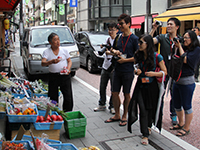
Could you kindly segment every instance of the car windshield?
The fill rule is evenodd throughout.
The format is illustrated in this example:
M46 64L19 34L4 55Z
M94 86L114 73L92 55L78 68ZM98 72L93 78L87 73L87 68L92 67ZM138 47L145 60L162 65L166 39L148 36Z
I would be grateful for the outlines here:
M70 32L68 28L62 28L64 27L60 28L59 27L57 28L43 28L33 29L32 32L31 42L31 46L35 47L40 46L49 45L48 38L49 35L53 32L57 34L58 34L58 35L60 39L60 43L63 44L70 44L74 43L74 40L71 33Z
M110 35L100 34L95 34L97 35L93 34L90 34L89 36L91 44L94 45L99 45L106 42L106 40L109 36Z

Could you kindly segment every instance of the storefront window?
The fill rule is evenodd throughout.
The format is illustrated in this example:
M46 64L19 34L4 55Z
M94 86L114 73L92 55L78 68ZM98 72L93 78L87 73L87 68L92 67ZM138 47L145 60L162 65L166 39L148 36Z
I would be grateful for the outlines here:
M131 0L124 0L124 5L131 5Z
M93 3L95 7L98 7L99 5L99 0L93 0Z
M101 0L100 2L100 6L109 6L109 0Z
M121 15L122 13L122 7L111 7L111 17L117 17Z
M128 15L131 15L131 7L124 7L124 13Z
M122 0L111 0L111 5L122 5Z
M98 18L99 16L99 8L95 8L95 18Z
M109 17L109 7L104 7L102 8L101 9L101 17Z

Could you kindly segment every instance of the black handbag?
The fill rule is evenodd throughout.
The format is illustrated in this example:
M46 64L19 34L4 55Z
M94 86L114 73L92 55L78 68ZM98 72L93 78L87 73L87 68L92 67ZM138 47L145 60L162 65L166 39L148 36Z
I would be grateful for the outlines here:
M171 56L171 60L169 61L169 65L168 74L171 78L177 82L180 78L182 71L182 67L184 59L184 57L188 54L186 53L182 54L181 56L177 56L179 55L174 54Z

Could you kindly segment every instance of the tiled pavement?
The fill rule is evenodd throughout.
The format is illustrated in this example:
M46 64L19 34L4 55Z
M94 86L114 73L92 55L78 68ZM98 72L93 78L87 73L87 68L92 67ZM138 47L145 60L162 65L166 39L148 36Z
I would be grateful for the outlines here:
M97 106L99 97L98 92L93 89L89 86L85 85L83 80L82 82L78 77L73 77L72 81L74 100L74 111L81 111L85 116L87 118L86 135L84 138L68 139L65 132L64 127L61 130L61 134L60 138L63 143L73 143L77 148L86 147L93 145L98 147L102 150L143 150L164 149L168 150L195 149L195 148L187 143L183 144L182 147L178 144L163 135L153 130L151 135L149 137L149 146L144 146L140 144L141 138L141 134L139 128L139 121L132 125L132 134L127 131L127 126L123 127L120 127L118 122L112 123L104 123L104 121L112 116L108 110L99 112L94 112L93 109ZM185 141L180 141L183 142Z

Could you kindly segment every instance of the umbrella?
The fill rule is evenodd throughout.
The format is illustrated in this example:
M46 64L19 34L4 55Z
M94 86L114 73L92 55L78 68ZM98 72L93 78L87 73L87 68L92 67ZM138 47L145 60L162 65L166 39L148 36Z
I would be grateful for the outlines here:
M160 89L158 101L156 113L155 120L155 127L157 125L159 116L161 103L163 94L164 94L165 90L164 85L164 81L165 73L163 71L159 71L163 73L162 82L157 85L159 85L159 89Z

